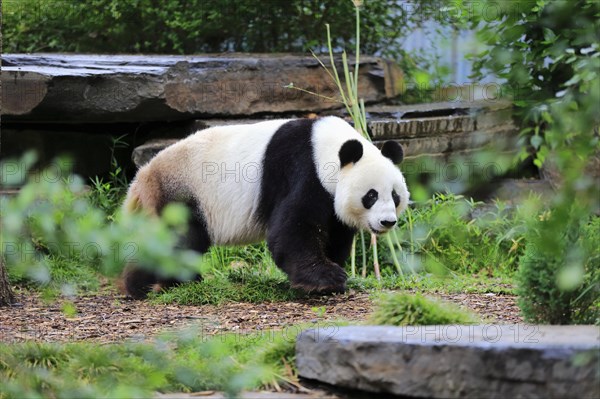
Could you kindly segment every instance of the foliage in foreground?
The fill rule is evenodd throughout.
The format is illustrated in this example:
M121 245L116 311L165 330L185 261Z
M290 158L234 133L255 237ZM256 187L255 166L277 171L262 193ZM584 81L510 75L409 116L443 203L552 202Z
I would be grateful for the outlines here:
M519 305L527 321L534 323L551 324L600 324L600 218L594 217L588 221L576 216L573 209L568 209L569 214L561 213L561 208L551 212L547 212L538 219L532 221L529 229L526 250L520 261L520 267L517 275L518 285Z
M210 338L202 335L202 330L191 329L172 336L164 336L151 343L131 343L104 345L84 343L59 344L35 343L0 345L0 399L29 397L34 398L61 397L93 398L132 397L152 397L155 392L189 392L207 390L221 390L232 396L244 389L255 389L261 387L276 387L288 383L294 384L296 378L293 369L294 347L296 334L302 329L298 327L283 331L259 331L251 335L227 334Z
M381 295L377 300L375 310L370 319L370 323L378 325L409 326L458 324L462 325L467 324L475 324L479 321L479 317L471 313L451 304L427 298L419 294L406 294L389 293Z
M117 275L127 261L136 261L147 267L156 267L156 271L162 275L189 278L200 266L199 256L193 251L177 250L177 235L184 233L187 225L188 211L178 204L173 204L166 207L160 218L150 218L142 214L120 214L112 223L104 210L94 204L81 178L69 174L66 168L55 178L50 179L33 175L15 197L0 197L0 247L12 282L29 282L36 285L46 286L58 283L70 293L74 290L72 278L86 286L97 286L91 277L99 272L111 276ZM24 175L36 157L27 153L21 160L7 160L0 163L0 173L13 169L15 165L22 166ZM9 181L7 176L3 176L2 183L9 186L21 181Z
M490 47L479 54L475 63L476 77L482 77L489 71L504 79L524 128L522 132L521 158L534 155L534 162L559 188L548 212L530 211L531 220L527 225L525 240L526 249L520 260L518 293L520 306L527 320L532 322L562 324L599 322L600 297L598 217L593 215L600 207L597 162L600 155L600 114L597 107L600 102L600 41L598 36L600 5L596 0L557 1L539 0L507 3L496 21L486 21L482 18L474 18L479 38Z

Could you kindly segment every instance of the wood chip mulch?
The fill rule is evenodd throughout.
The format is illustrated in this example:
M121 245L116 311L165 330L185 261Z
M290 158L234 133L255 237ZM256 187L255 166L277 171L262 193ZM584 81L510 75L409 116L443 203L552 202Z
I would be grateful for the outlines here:
M159 305L144 301L132 301L109 289L97 295L76 297L70 300L76 310L74 317L68 317L63 310L65 299L46 304L36 293L18 293L16 305L6 308L0 308L0 342L10 343L27 341L50 342L62 342L85 341L103 343L127 341L144 341L165 330L176 330L192 325L202 334L207 337L226 332L252 333L268 331L280 331L305 322L325 329L333 320L344 320L355 322L364 322L372 311L372 300L367 293L350 292L342 295L310 298L287 302L251 304L247 303L231 303L218 306L210 305L195 306ZM436 294L432 295L457 304L483 316L486 321L499 324L522 323L514 296L494 294Z
M468 294L462 293L460 294L436 294L439 298L456 304L466 309L473 311L481 316L486 322L498 324L512 324L523 323L524 321L516 302L516 297L511 295L496 294L492 293L476 294Z

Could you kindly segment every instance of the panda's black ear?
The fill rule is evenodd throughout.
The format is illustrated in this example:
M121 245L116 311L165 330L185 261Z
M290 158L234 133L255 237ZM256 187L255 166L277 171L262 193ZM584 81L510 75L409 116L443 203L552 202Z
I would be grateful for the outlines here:
M381 149L382 155L388 158L395 164L399 164L403 161L404 153L403 149L401 145L395 141L389 140L384 143Z
M356 163L362 157L363 153L363 147L361 143L357 140L352 139L345 142L342 146L339 151L339 156L342 167L350 163Z

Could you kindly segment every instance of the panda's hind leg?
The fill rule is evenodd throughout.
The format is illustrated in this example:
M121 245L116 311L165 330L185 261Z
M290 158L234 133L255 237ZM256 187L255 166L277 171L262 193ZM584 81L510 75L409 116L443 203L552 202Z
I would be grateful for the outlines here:
M183 249L191 249L199 253L203 253L207 252L211 244L210 237L206 225L205 220L196 202L192 201L187 204L192 214L191 219L189 222L186 235L179 238L178 248ZM184 281L174 278L158 278L156 289L160 290L181 284ZM202 277L198 272L192 277L191 281L201 281Z
M152 291L153 287L157 282L157 276L153 272L141 267L136 263L128 263L125 267L121 275L121 280L120 285L125 294L135 299L142 299L146 297L148 293Z
M127 264L122 274L122 287L125 294L135 299L143 299L152 291L156 292L186 282L179 279L163 277L149 269L134 262ZM210 246L210 238L203 218L197 214L196 208L190 207L192 211L192 217L188 226L187 233L179 238L178 249L191 249L200 253L205 253ZM192 281L200 281L202 276L198 273L191 278Z

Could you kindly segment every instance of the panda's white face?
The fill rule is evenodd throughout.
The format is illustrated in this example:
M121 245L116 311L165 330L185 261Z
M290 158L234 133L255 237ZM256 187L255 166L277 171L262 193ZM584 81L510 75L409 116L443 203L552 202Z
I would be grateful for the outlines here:
M356 228L370 231L377 234L385 233L394 227L397 223L399 214L405 210L408 204L409 196L404 179L398 168L386 159L381 157L372 162L361 160L355 164L344 167L340 172L334 201L336 212L341 221ZM366 162L361 165L362 161Z
M338 178L334 201L336 214L341 221L356 228L370 231L377 234L385 233L394 227L397 223L399 214L406 209L409 199L409 195L403 175L397 167L377 149L369 144L363 146L363 152L355 161L344 163L342 160L342 166Z

